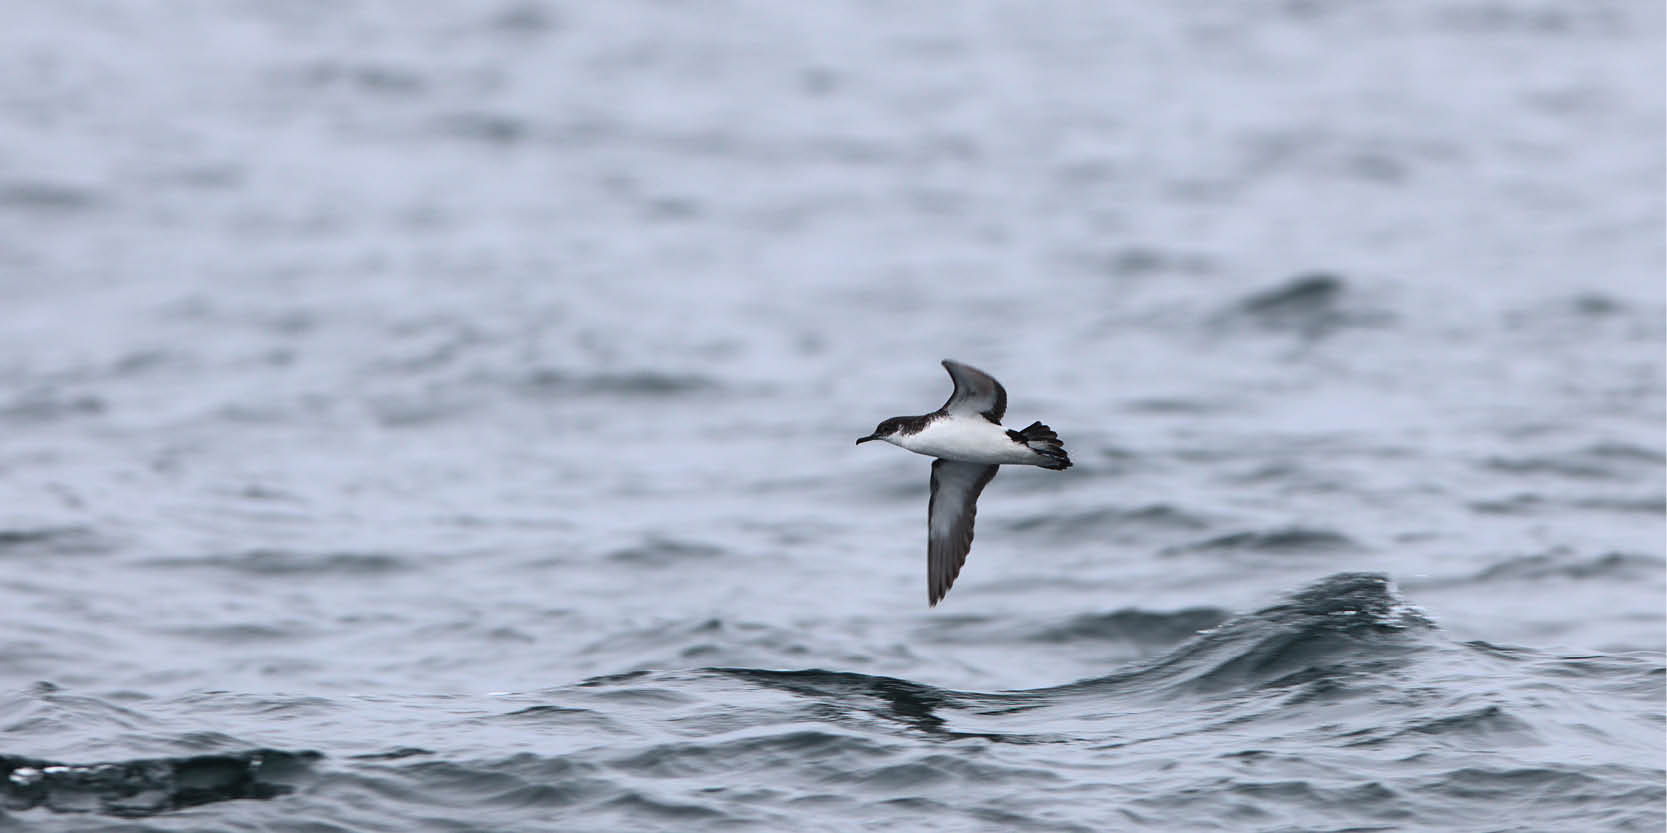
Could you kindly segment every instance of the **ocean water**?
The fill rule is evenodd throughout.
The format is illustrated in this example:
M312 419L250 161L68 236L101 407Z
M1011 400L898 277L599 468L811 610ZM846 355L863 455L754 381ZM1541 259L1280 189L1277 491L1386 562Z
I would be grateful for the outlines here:
M0 830L59 831L1660 831L1666 823L1664 325L1663 8L1640 2L867 3L241 2L12 0L0 39ZM854 441L885 417L929 411L949 392L943 357L978 365L1006 383L1010 422L1053 425L1078 464L1069 471L1005 470L984 493L973 554L947 600L926 607L926 459Z

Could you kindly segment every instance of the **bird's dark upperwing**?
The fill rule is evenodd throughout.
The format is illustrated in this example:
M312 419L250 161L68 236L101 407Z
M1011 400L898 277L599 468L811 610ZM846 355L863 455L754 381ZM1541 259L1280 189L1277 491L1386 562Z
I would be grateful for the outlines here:
M991 376L973 367L948 359L941 362L951 376L954 383L954 391L941 409L944 413L956 414L981 415L998 425L1004 416L1007 404L1007 396L1003 387Z
M932 466L929 520L928 571L929 605L934 606L945 596L954 582L970 549L973 537L977 497L997 473L1000 466L935 459Z

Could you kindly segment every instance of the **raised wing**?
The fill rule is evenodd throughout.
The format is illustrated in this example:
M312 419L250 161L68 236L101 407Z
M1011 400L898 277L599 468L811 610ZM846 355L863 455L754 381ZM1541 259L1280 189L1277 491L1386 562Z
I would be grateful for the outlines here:
M969 551L974 534L977 499L984 488L997 473L1000 466L935 459L932 466L929 519L928 571L929 605L934 606L946 595L956 578Z
M947 413L960 413L981 415L998 425L1006 412L1007 398L1004 388L991 376L973 367L948 359L941 362L951 376L954 383L954 391L941 410Z

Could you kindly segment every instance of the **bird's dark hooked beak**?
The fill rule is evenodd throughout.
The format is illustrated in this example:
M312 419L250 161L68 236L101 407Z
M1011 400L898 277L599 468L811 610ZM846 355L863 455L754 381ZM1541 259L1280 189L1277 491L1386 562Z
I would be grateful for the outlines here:
M873 434L856 439L856 444L861 444L868 441L880 439L878 435Z

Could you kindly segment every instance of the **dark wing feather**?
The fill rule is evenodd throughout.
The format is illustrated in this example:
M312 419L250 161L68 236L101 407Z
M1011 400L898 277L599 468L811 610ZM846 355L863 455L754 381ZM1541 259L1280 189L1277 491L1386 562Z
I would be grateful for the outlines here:
M946 595L958 575L968 553L973 539L977 497L999 470L999 466L935 459L932 466L929 514L928 577L929 605L934 606Z
M955 386L953 393L940 410L948 413L980 414L998 425L1004 416L1007 404L1007 396L1003 387L991 376L973 367L946 358L942 363L951 376Z

